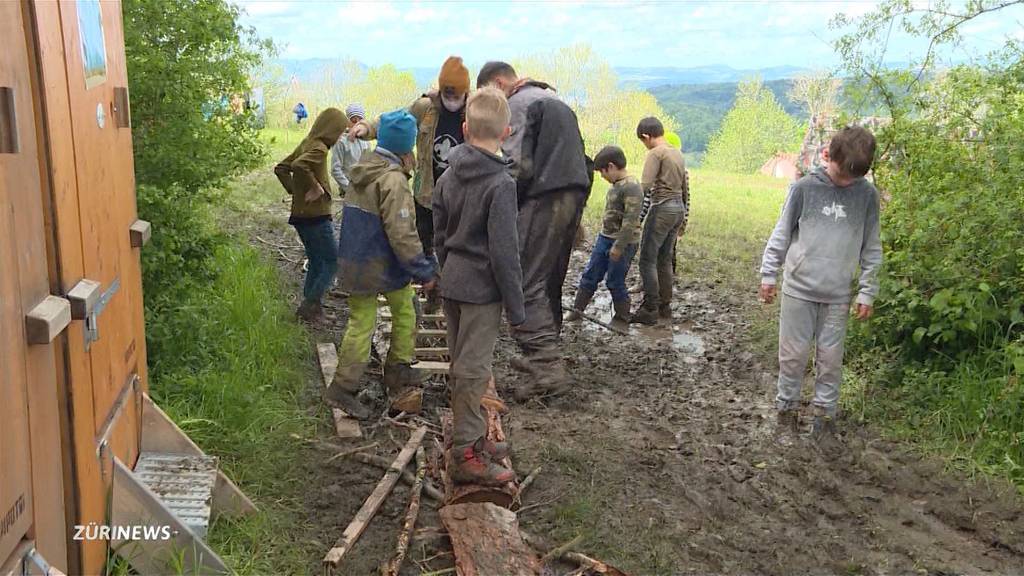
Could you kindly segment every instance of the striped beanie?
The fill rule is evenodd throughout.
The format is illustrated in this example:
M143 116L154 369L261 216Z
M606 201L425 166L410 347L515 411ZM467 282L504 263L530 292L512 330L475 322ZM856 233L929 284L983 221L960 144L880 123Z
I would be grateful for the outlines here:
M365 110L363 106L359 103L353 103L348 105L345 111L346 115L350 120L354 117L365 118Z

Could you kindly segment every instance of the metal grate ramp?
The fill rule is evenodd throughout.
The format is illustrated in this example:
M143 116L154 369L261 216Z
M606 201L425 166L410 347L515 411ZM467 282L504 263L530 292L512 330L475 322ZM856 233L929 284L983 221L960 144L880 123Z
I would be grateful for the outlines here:
M200 538L205 538L210 519L212 494L217 478L217 458L212 456L201 456L147 452L143 452L139 457L134 472L135 476L159 497L166 507L173 513Z

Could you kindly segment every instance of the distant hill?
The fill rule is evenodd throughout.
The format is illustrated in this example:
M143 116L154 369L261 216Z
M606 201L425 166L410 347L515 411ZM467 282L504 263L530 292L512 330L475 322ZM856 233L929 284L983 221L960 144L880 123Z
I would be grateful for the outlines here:
M648 88L649 92L654 95L665 112L674 117L681 128L680 133L683 143L683 149L688 152L704 152L710 138L719 127L724 117L734 105L739 82L721 82L719 83L671 85L664 85ZM789 99L788 94L793 80L785 79L765 80L765 86L771 90L786 112L798 118L807 119L807 113Z

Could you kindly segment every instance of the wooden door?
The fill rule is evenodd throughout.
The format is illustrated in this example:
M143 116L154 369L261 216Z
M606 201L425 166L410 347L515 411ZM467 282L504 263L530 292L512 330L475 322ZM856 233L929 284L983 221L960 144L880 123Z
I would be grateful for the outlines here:
M0 58L0 253L0 447L0 565L23 540L34 540L39 553L59 569L67 571L66 536L60 406L55 350L56 343L49 338L30 344L25 317L50 296L51 284L44 210L48 194L42 178L44 160L40 117L39 82L29 6L20 2L0 2L0 38L4 38Z
M114 456L131 468L139 455L141 402L146 380L140 263L138 249L132 247L129 229L136 219L136 210L131 135L127 112L127 82L120 2L91 0L73 1L33 3L43 82L45 86L54 235L61 289L65 294L83 280L97 282L102 296L88 321L77 322L67 334L67 369L74 456L76 524L107 522ZM82 573L96 573L102 568L106 552L105 542L74 542Z

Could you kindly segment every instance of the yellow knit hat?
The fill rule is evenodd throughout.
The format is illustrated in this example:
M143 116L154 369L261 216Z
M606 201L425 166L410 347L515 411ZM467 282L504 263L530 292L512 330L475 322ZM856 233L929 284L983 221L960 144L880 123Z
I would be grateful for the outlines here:
M459 96L466 94L469 91L470 81L468 69L465 67L461 58L457 56L450 56L443 65L440 72L438 80L438 85L441 90L447 87L453 88Z

